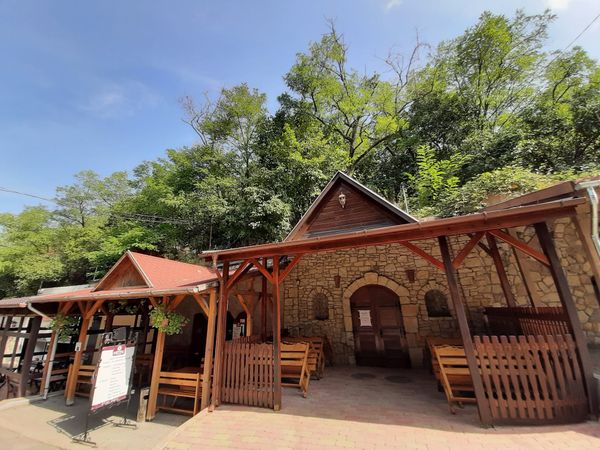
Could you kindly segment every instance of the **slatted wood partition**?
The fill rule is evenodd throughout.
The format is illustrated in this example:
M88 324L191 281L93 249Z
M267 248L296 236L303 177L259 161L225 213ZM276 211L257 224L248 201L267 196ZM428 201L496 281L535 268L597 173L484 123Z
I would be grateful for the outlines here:
M270 408L274 408L273 346L269 344L246 343L235 340L226 342L224 348L224 361L223 366L224 374L222 380L222 402L229 403Z
M571 422L584 420L588 412L588 403L576 347L573 339L570 335L558 336L533 336L494 336L474 337L475 352L484 385L485 395L494 423L507 423Z
M489 307L485 309L485 314L491 334L498 335L563 335L571 333L568 316L564 308L560 307Z

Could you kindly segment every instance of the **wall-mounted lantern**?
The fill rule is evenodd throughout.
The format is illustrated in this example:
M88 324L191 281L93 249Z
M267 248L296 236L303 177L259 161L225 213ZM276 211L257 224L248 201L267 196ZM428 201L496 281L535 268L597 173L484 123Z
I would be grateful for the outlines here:
M346 195L342 192L341 191L338 197L338 200L342 208L344 209L346 204Z

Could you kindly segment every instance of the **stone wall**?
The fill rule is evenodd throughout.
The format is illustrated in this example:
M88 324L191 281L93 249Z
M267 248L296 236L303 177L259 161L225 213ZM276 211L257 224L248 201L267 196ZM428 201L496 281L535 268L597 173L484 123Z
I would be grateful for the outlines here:
M367 284L376 284L388 287L398 295L412 363L415 367L421 365L426 336L459 336L454 312L448 295L446 279L444 272L399 244L386 245L308 255L294 268L284 283L282 291L282 326L292 335L326 335L331 343L337 364L354 364L354 342L350 312L350 297L355 290ZM591 271L570 220L560 220L554 226L557 249L578 308L583 327L590 341L600 343L600 312L591 281ZM461 295L466 299L467 315L474 332L482 331L482 307L507 305L491 258L480 247L475 247L458 270ZM536 295L543 306L560 304L548 269L533 260L526 268L535 282ZM518 305L529 305L529 299L517 267L512 248L499 241L499 246ZM437 289L447 294L451 317L429 317L424 299L425 293L432 289ZM312 300L319 294L328 296L329 317L325 320L314 319ZM419 247L441 260L437 240L418 241ZM453 236L449 239L454 254L458 254L469 238ZM521 230L524 239L528 239L534 232L529 228Z

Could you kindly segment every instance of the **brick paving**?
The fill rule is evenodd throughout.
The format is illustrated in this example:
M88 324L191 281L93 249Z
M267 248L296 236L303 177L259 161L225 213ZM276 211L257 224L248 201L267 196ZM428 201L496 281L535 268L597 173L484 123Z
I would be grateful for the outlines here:
M438 392L433 377L424 371L362 368L355 367L341 368L328 368L325 379L311 382L308 399L304 399L296 389L284 388L283 408L278 413L265 409L223 405L211 413L204 411L181 426L156 448L185 450L198 448L283 449L331 449L336 448L359 449L390 448L415 449L483 449L487 450L527 448L544 449L600 449L600 425L597 421L572 425L533 427L500 427L484 429L479 425L475 406L469 405L455 415L450 415L443 393ZM374 378L356 378L354 374L371 374ZM385 378L396 375L398 382L394 383Z

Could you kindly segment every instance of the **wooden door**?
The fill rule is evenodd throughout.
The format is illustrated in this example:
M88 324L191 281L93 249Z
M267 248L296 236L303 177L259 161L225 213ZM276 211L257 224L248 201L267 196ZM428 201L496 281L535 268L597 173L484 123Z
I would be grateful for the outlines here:
M369 285L361 288L354 293L351 298L351 306L355 345L356 364L363 365L393 367L410 367L410 363L403 325L399 299L395 293L383 286Z

